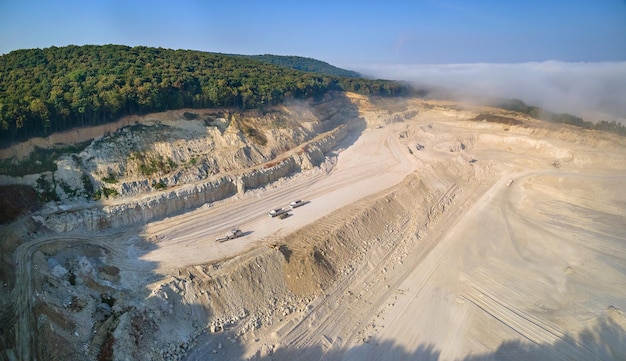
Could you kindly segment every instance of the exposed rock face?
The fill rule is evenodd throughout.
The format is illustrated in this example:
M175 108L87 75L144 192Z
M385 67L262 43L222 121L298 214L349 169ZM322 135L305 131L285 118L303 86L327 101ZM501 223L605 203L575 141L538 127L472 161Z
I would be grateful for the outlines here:
M263 114L255 112L236 113L225 110L199 110L197 119L187 121L179 111L136 118L135 125L123 121L118 130L110 129L80 153L61 157L57 162L57 172L43 176L48 183L53 185L60 202L50 204L35 218L57 232L65 232L78 229L93 230L135 224L221 200L250 189L261 187L298 172L320 166L326 159L326 153L336 147L353 131L361 131L365 125L353 100L340 93L333 93L319 103L294 102L271 110ZM2 184L26 184L36 188L40 174L27 177L1 177ZM89 200L95 196L98 200Z
M127 197L122 202L117 201L110 205L95 203L74 205L66 208L62 206L43 211L41 220L50 228L58 232L65 232L77 229L93 230L134 224L173 214L208 203L218 201L249 189L258 188L305 169L310 169L321 164L325 158L324 154L337 146L349 133L350 127L342 125L335 130L322 135L320 139L309 142L302 149L275 163L271 162L243 173L239 177L227 176L209 180L193 182L160 192L150 191L147 181L135 182L133 194L143 188L147 188L147 194L141 197ZM177 178L167 178L167 182L178 183ZM127 182L121 187L131 187Z
M258 118L207 115L208 125L182 120L184 127L171 122L124 129L107 142L95 142L77 157L63 157L55 178L73 186L78 174L88 174L99 187L115 189L119 194L97 202L75 201L64 191L64 201L39 212L33 217L56 232L79 231L65 234L37 230L32 217L21 217L11 237L0 238L0 279L17 281L0 289L0 344L11 342L7 359L46 359L49 355L66 360L156 360L253 359L341 359L327 350L358 344L381 348L375 339L387 314L392 316L396 302L410 304L434 274L442 277L423 298L439 304L449 301L461 310L467 305L465 281L469 271L483 274L472 255L513 244L512 234L476 237L477 241L461 243L476 248L437 248L454 224L463 224L464 211L487 216L483 195L498 196L488 192L499 182L506 193L499 213L516 210L530 186L547 194L553 190L546 181L512 183L509 177L520 170L547 169L549 174L591 166L602 157L611 162L602 169L626 169L622 138L614 144L615 155L569 149L558 139L602 145L603 139L588 139L572 131L555 138L525 136L543 130L474 120L476 113L422 106L409 109L373 105L361 99L335 97L308 108L296 103ZM380 160L358 163L359 167L346 166L345 158L369 159L385 144L419 166L419 171L399 176L397 185L359 198L327 215L287 233L276 230L225 255L206 237L206 229L198 228L183 242L180 229L200 218L174 217L157 225L148 221L246 192L308 169L332 167L333 151L350 143L355 136L374 137L381 143L358 143L345 151L327 180L344 171L349 187L362 169L380 183ZM564 267L562 260L543 272L560 281L583 273L579 263L573 262ZM623 177L614 177L607 187L599 187L575 209L589 209L598 194L618 187ZM264 224L283 228L306 208L285 221L263 217L250 233L261 234ZM623 201L597 206L622 225ZM609 318L624 329L623 307L602 305ZM142 225L114 239L111 232L97 230L134 224ZM575 189L575 182L559 176L557 188ZM557 223L560 232L568 221L580 229L580 220L562 217ZM209 261L189 260L193 253L217 254ZM529 203L531 221L546 208L549 198L538 211ZM451 322L423 323L428 332ZM296 119L300 121L290 130L277 125ZM170 227L180 234L169 239L163 229ZM534 251L544 256L544 236ZM168 255L165 267L162 258L150 258L159 251ZM143 174L156 163L160 170L149 176ZM485 223L486 233L498 228L495 222ZM416 313L445 315L450 312L426 312L421 306ZM593 216L584 218L586 228L597 222ZM426 117L395 125L419 113ZM311 198L311 208L329 198ZM529 262L520 257L516 273ZM241 239L219 245L235 248ZM468 272L453 273L448 270L464 266ZM398 308L398 319L412 316ZM31 330L32 340L23 337L23 329ZM477 322L476 333L483 333L484 324ZM405 279L410 274L423 274L423 278ZM521 245L522 255L534 249ZM265 194L260 189L243 196ZM441 298L443 289L455 289ZM416 358L403 353L399 359ZM184 139L185 131L196 135ZM616 338L611 345L624 345Z
M202 358L214 352L226 359L245 359L241 344L257 334L307 310L322 294L331 292L358 300L361 296L352 294L350 290L355 283L365 282L382 269L392 269L407 261L407 249L421 241L416 235L430 222L436 221L443 211L437 207L444 201L447 205L455 200L456 192L446 192L447 182L433 188L412 175L401 186L338 212L277 242L276 246L256 248L236 258L213 264L188 267L178 270L176 275L166 276L147 289L127 290L120 280L126 277L115 268L106 265L107 251L74 247L54 250L43 248L34 259L49 266L42 268L42 276L49 280L42 283L42 294L47 296L45 302L38 302L39 323L54 325L42 328L40 339L78 340L72 344L63 344L63 356L67 359L79 359L84 356L79 345L90 345L85 350L88 359L106 358L120 360L130 357L135 360L173 360ZM63 298L58 298L57 288L67 288ZM43 353L52 343L47 342L39 349ZM142 300L137 304L134 296ZM386 212L376 212L383 207Z
M91 207L63 210L63 207L43 211L40 220L50 228L57 232L68 232L76 229L95 230L113 227L119 227L148 221L160 217L211 202L223 199L236 194L237 190L234 182L229 178L221 178L212 182L184 187L169 191L160 192L127 202L115 205Z

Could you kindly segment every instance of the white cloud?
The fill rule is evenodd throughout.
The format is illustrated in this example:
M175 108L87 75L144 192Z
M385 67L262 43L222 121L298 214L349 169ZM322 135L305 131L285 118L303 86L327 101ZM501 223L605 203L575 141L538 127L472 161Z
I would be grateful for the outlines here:
M565 112L581 116L588 120L620 120L626 123L626 62L578 63L569 63L553 61L507 64L476 63L472 64L414 65L380 66L364 66L356 70L364 74L382 78L411 81L419 86L432 86L452 89L461 94L474 97L479 96L521 99L528 104L534 105L556 112Z

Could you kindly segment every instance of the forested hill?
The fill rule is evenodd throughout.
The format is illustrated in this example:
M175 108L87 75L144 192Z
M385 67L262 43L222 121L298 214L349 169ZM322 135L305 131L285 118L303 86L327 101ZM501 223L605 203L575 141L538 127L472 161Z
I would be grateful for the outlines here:
M168 109L221 107L260 108L281 103L288 97L303 98L319 96L330 90L346 90L364 94L399 95L407 91L403 84L389 81L362 79L300 71L248 57L184 50L112 45L98 46L88 45L19 50L0 56L0 145L5 146L12 142L81 126L105 123L125 115L163 111Z
M267 63L290 68L307 72L319 73L319 74L343 77L358 78L362 76L359 73L352 71L339 68L319 60L310 58L295 56L281 56L267 54L263 55L256 55L250 56L251 58L262 61Z

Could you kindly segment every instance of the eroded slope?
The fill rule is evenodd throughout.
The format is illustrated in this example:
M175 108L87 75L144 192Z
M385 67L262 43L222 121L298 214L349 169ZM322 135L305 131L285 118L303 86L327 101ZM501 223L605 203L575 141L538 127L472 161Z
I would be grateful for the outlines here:
M262 188L244 189L239 198L122 231L38 236L18 250L20 260L28 261L18 269L19 277L33 278L33 289L24 288L23 298L35 311L31 329L40 346L33 353L69 359L185 359L382 359L456 359L477 360L535 355L545 358L618 359L624 355L624 290L611 285L623 283L625 194L619 189L626 169L624 140L602 133L548 126L533 120L491 109L463 109L456 105L409 100L399 103L353 98L359 119L369 127L346 133L343 149L322 173L316 167ZM284 221L267 218L266 209L304 194L310 202ZM242 238L215 244L214 235L238 224L248 233ZM484 121L479 114L495 114L489 119L516 119L502 122Z

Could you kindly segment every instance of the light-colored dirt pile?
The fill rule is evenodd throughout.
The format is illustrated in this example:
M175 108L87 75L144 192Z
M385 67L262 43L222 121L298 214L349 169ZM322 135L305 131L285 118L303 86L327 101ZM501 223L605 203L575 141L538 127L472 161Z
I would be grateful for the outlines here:
M54 257L47 257L49 283L43 282L43 294L57 294L54 289L63 287L68 290L63 300L50 301L40 310L39 323L54 325L55 332L49 332L45 326L43 339L80 339L84 346L64 354L65 358L79 358L83 352L91 351L91 358L100 358L110 354L115 360L131 354L133 359L149 360L189 358L205 359L207 354L226 359L236 359L275 352L282 344L273 340L251 354L245 347L277 327L284 333L300 318L321 308L337 306L323 295L332 294L340 302L345 297L352 299L346 303L369 302L359 291L360 287L376 287L373 281L387 272L391 273L408 260L410 250L420 242L420 232L425 232L431 222L436 222L446 206L452 205L458 190L447 192L446 187L430 189L418 177L412 176L397 190L373 196L356 206L343 209L274 243L255 249L232 259L207 265L185 267L151 285L140 304L136 304L137 300L124 295L128 290L117 288L122 286L118 269L98 260L101 256L95 248L90 259L81 253L70 257L66 251L57 251ZM391 275L382 286L385 290L397 281ZM95 329L101 338L91 337L90 329ZM61 264L69 265L67 270Z

